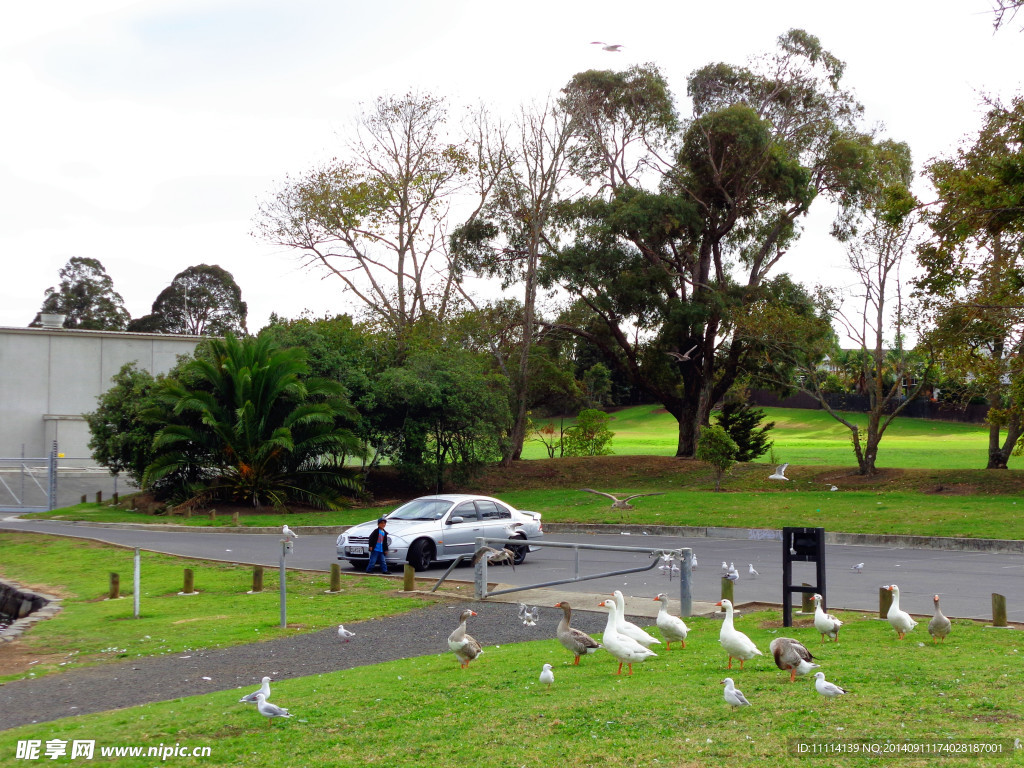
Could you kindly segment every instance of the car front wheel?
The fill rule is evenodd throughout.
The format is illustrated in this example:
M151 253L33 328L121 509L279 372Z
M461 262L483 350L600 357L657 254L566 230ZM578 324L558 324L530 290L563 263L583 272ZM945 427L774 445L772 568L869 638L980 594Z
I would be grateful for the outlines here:
M409 550L408 557L408 563L412 566L415 571L424 571L428 569L434 557L434 549L433 544L429 540L421 539L413 543Z
M509 547L514 553L513 565L521 565L526 559L529 549L528 545L509 545ZM517 536L514 538L525 540L525 537L521 536Z

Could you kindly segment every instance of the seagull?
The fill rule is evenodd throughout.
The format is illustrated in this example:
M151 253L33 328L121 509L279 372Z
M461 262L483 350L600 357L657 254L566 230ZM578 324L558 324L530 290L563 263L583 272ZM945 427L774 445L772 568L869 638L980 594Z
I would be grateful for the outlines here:
M855 564L851 566L850 570L855 573L862 573L864 568L864 562L860 562L862 563Z
M535 626L539 617L539 608L536 606L529 608L525 603L519 603L518 614L520 619L525 626Z
M720 682L725 686L724 693L724 698L726 702L734 707L750 706L750 704L741 691L735 688L734 682L732 678L727 677Z
M514 571L515 567L515 553L511 550L507 548L500 549L484 546L477 549L471 560L471 564L475 565L482 559L486 557L488 564L505 563L511 564Z
M351 638L355 636L355 633L349 630L345 629L343 625L339 625L338 630L338 634L339 638L346 642L350 642Z
M738 571L731 570L723 577L730 581L734 582L738 581L739 577Z
M722 573L723 571L723 576L728 573L729 569L728 563L727 562L723 560L721 565Z
M834 698L846 694L846 690L836 685L825 680L825 673L818 671L815 675L815 687L818 692L827 698Z
M697 557L695 553L691 554L691 571L696 571L698 568L698 561Z
M269 699L270 695L270 687L271 677L263 677L261 687L255 691L243 697L239 700L239 703L257 703L257 695L262 695L265 699Z
M834 485L833 484L830 488L830 491L838 491L838 487Z
M789 463L785 463L778 466L773 474L768 477L768 479L775 480L779 480L786 481L791 479L785 476L785 472L789 465Z
M690 361L694 352L698 350L698 345L694 345L690 350L683 354L673 351L668 351L667 354L679 362L683 362Z
M539 682L546 684L550 688L554 681L554 676L552 670L552 665L546 662L543 666L542 672L539 677Z
M286 538L298 539L298 535L293 531L289 527L286 523L282 530L282 535Z
M257 707L260 714L268 718L268 724L272 724L273 718L279 717L288 718L292 716L288 710L266 701L266 697L261 693L256 693L256 699Z
M759 574L752 564L748 564L749 574L751 576L755 578L759 576Z
M610 508L617 509L634 509L633 505L627 503L632 499L647 496L660 495L664 495L664 492L643 493L630 495L622 499L611 494L586 488L584 489L578 489L583 492L588 492L608 497L614 501Z
M594 41L589 44L594 45L598 45L602 46L602 50L610 52L621 52L622 44L607 44L602 41Z

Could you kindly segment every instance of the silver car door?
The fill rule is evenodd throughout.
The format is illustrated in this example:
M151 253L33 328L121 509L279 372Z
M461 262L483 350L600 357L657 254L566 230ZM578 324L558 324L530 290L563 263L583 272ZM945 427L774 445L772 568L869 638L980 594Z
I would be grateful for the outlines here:
M443 547L438 547L445 557L452 557L465 553L472 553L474 549L475 539L483 535L483 531L474 502L468 501L460 504L452 509L443 521L441 534L443 542ZM462 522L451 522L456 518L463 518Z
M510 511L502 505L490 500L476 500L476 506L479 511L486 538L510 538L509 528L512 521Z

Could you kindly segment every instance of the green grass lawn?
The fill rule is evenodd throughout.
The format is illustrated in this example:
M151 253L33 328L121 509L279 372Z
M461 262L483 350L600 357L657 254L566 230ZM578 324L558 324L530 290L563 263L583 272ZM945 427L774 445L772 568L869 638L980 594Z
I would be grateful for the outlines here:
M1022 650L1021 633L986 629L967 621L956 621L946 645L932 646L922 624L901 643L887 623L845 612L841 643L820 646L812 626L781 630L777 611L738 616L737 624L767 655L730 672L717 640L719 621L693 618L686 650L661 651L659 657L636 667L632 677L615 675L616 662L602 650L573 668L570 655L553 639L553 608L542 617L536 642L496 647L478 635L486 652L465 671L446 653L273 683L272 701L291 710L293 718L269 723L250 705L237 704L238 689L13 729L0 734L0 755L13 757L19 739L96 739L98 749L114 745L210 747L209 758L172 758L167 764L254 766L310 765L525 766L532 768L599 766L647 766L936 765L936 757L884 760L795 758L790 752L791 739L831 744L854 740L1013 742L1024 735L1019 688ZM791 684L767 656L769 640L783 633L803 640L819 658L828 679L851 691L846 697L825 701L806 677ZM723 701L720 681L730 674L752 705L735 712ZM939 761L943 765L1021 765L1018 755ZM536 680L544 662L553 664L556 682L549 691ZM120 766L150 766L153 758L108 758Z
M880 445L877 463L879 467L953 469L984 468L987 458L987 425L905 418L897 418L887 430ZM825 412L805 409L766 408L767 419L776 423L770 435L775 442L774 454L780 462L802 465L856 466L849 430ZM616 411L609 426L615 434L611 447L616 455L675 455L678 439L678 422L656 405L643 405ZM543 444L531 440L524 448L523 458L545 458L547 454ZM866 414L843 413L863 430L867 424Z
M133 619L133 551L86 541L49 536L2 532L0 536L0 576L63 597L63 610L50 620L39 622L19 640L19 650L38 658L32 674L43 674L67 667L117 658L142 657L267 640L298 631L311 631L335 624L343 614L348 622L405 612L421 604L394 594L400 583L390 579L368 579L342 574L342 593L328 595L329 575L289 571L287 577L289 629L281 629L276 569L265 569L263 593L247 594L252 585L252 568L141 552L140 619ZM184 567L193 569L196 595L181 596ZM108 601L109 573L119 572L122 598Z

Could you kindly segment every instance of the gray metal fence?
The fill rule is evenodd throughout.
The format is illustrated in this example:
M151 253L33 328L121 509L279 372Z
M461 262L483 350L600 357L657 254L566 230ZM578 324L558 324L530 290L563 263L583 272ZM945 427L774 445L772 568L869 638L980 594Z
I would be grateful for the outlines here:
M60 454L55 442L48 456L0 457L0 512L32 512L47 511L78 503L83 495L92 502L100 492L102 499L110 499L114 493L129 493L138 490L123 479L119 480L91 457L70 457Z

